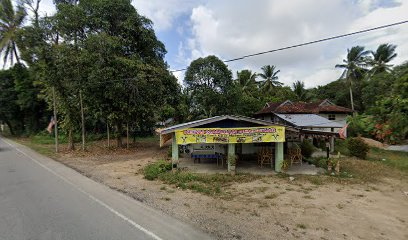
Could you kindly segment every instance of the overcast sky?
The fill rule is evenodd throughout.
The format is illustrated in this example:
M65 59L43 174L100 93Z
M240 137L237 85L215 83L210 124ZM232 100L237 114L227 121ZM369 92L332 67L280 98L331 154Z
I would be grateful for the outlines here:
M133 4L139 13L149 18L153 21L156 34L165 45L168 52L166 59L171 69L179 69L188 66L193 59L213 54L224 60L262 51L278 48L331 36L401 21L408 20L408 0L285 0L174 0L132 0ZM357 45L361 45L373 51L380 43L389 43L396 44L398 56L392 63L398 64L408 60L408 24L346 38L246 59L228 64L235 76L236 70L247 69L259 72L261 67L268 64L275 65L281 70L279 78L286 85L291 86L294 81L299 80L304 81L307 87L322 85L335 80L341 75L341 70L334 68L335 64L340 63L345 57L348 48ZM43 0L41 11L51 13L54 7L51 0ZM181 83L184 76L184 72L176 73Z

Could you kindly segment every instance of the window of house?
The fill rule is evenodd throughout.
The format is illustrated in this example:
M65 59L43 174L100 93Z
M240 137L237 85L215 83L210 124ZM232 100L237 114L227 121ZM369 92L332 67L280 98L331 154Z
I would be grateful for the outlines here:
M329 114L328 117L329 120L336 120L335 114Z

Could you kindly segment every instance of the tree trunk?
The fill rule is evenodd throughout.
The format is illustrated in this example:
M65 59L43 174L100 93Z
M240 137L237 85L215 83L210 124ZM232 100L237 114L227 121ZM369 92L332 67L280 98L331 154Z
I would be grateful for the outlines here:
M123 144L122 146L122 133L123 127L122 129L122 124L121 122L117 124L117 146L118 148L122 148Z
M9 129L10 134L13 136L15 135L15 134L12 124L7 120L5 120L5 122L7 125Z
M79 94L80 100L81 116L81 122L82 138L82 149L84 152L85 148L85 127L84 112L83 103L82 94L82 90L80 90Z
M128 150L129 148L129 124L127 123L126 135L128 136L126 136L127 140L127 146L126 146Z
M73 150L75 150L75 147L73 137L73 132L72 127L71 127L68 132L68 149L72 151Z
M55 124L54 124L55 142L55 151L57 154L59 149L58 132L58 122L57 117L56 100L55 87L52 88L53 94L53 119Z
M351 105L353 113L354 116L354 103L352 89L351 84L350 83L350 89L349 87L350 95Z
M17 63L20 64L20 59L18 55L16 46L17 45L13 44L13 50L16 57Z
M109 124L107 121L107 138L108 142L107 145L108 143L108 148L110 148L110 133Z

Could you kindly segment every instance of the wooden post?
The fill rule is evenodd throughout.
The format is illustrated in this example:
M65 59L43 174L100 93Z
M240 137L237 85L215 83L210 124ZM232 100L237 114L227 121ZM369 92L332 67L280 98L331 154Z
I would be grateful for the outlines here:
M275 145L275 171L277 172L281 172L282 165L284 160L284 143L282 142L276 142Z
M236 165L235 147L235 144L231 143L229 143L228 146L228 157L227 155L228 172L232 172L233 174L235 173Z
M82 90L80 90L79 93L80 100L81 116L81 122L82 138L82 149L84 152L85 148L85 126L83 103L82 94Z
M110 148L110 131L109 124L107 121L107 136L108 144L108 148Z
M334 136L331 136L330 139L330 152L334 152L335 148L335 140Z
M55 87L52 88L53 96L53 119L55 124L54 124L55 142L55 151L57 154L59 150L58 133L58 124L57 117L56 100Z
M174 132L172 139L172 168L177 168L177 166L179 159L179 151L176 138L175 134Z

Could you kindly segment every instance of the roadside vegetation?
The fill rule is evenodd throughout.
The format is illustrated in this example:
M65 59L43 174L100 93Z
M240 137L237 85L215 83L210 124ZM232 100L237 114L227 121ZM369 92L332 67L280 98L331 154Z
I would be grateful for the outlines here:
M227 186L233 183L239 183L253 181L262 177L248 174L237 174L233 176L228 174L203 174L195 173L180 169L172 171L171 162L162 160L157 161L148 165L144 168L144 177L149 180L154 180L158 179L164 183L172 185L183 190L188 189L208 195L218 195L222 193L222 189Z
M392 61L397 55L397 46L390 43L381 44L375 49L369 50L360 45L348 48L344 61L334 67L342 69L344 73L327 85L306 89L303 81L297 81L291 86L281 81L283 74L275 63L267 63L256 70L240 69L234 74L218 56L207 56L193 60L186 70L183 89L169 69L164 59L167 51L163 43L158 40L151 20L140 15L129 0L71 1L54 1L56 12L47 16L41 16L41 8L36 8L40 0L26 1L1 0L0 17L4 28L0 31L1 36L6 36L0 46L0 50L8 69L0 70L0 121L13 136L28 136L41 134L51 121L55 104L61 143L68 142L69 149L73 150L80 141L84 149L94 135L116 138L116 147L124 147L122 140L125 135L131 138L153 134L154 128L220 115L228 114L250 116L264 106L266 102L293 101L316 101L329 98L335 104L355 109L356 114L349 119L349 136L364 136L390 143L399 143L408 136L407 100L408 62L393 67Z

